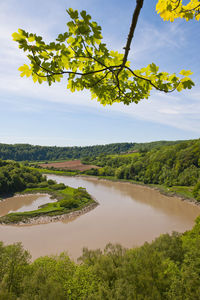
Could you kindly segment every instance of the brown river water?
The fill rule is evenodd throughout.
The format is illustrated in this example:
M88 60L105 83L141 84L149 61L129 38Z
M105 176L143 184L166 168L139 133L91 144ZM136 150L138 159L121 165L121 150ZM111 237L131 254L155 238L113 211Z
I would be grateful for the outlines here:
M58 254L63 251L67 251L70 256L75 259L81 255L83 246L91 249L104 248L108 242L119 243L126 247L131 247L141 245L146 241L151 241L163 233L170 233L173 231L183 232L193 227L195 218L200 214L200 207L194 205L175 197L169 197L162 195L157 191L144 186L134 185L129 183L113 182L94 178L72 177L68 177L53 175L48 175L48 179L55 179L58 183L62 182L73 187L85 187L87 190L100 204L94 209L85 214L71 220L55 222L47 224L23 226L0 225L0 239L7 244L20 241L30 252L34 259L43 255ZM16 206L15 201L7 201L8 208L3 208L4 212L9 209L13 211L25 205L24 200L24 196L18 200L21 204Z
M42 205L48 203L57 201L54 199L50 199L50 195L32 194L30 195L17 195L13 197L8 198L2 201L0 201L0 216L3 216L9 213L16 212L22 212L36 210Z

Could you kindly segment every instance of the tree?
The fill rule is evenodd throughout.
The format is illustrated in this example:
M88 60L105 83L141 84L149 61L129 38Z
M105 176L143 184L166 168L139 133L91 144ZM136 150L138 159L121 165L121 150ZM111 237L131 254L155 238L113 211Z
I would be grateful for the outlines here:
M41 83L46 81L49 85L62 79L64 75L68 76L68 83L67 87L72 92L86 89L90 90L92 98L96 98L102 105L111 104L115 102L122 102L127 105L133 102L137 103L141 100L150 96L150 92L153 88L168 93L185 89L191 89L194 84L189 77L193 72L182 70L178 75L159 71L159 67L152 63L145 67L139 70L133 70L130 66L128 59L131 44L143 4L143 0L136 0L136 6L134 11L126 45L124 48L124 54L108 50L105 43L102 42L101 27L95 22L91 20L91 16L84 11L79 14L77 10L70 9L66 11L71 19L71 21L67 23L68 29L64 34L59 34L55 42L45 43L41 37L21 29L17 32L13 33L13 39L19 43L19 48L27 52L30 62L29 66L25 64L19 68L22 76L32 77L33 81ZM181 0L159 0L156 7L157 11L163 19L172 21L176 18L194 19L199 20L200 16L200 0L190 0L187 5L183 5Z
M12 245L4 246L2 242L0 242L0 299L16 299L15 297L11 298L9 298L9 294L15 293L13 294L17 296L20 294L21 290L21 282L24 277L25 276L30 259L30 255L28 251L24 250L21 244L17 243Z

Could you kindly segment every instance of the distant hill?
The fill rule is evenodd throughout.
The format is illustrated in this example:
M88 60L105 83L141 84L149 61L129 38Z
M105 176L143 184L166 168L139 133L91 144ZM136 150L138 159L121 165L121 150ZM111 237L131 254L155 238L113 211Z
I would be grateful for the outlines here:
M176 141L158 141L143 143L135 143L133 147L127 152L137 152L135 151L141 152L145 152L149 151L153 149L158 149L163 146L168 146L178 144L185 141L181 140L178 140Z
M45 146L35 146L27 144L4 144L0 143L0 159L6 160L8 159L18 161L35 161L58 160L73 159L77 159L85 157L97 156L101 154L117 154L131 152L136 150L140 152L148 151L154 148L158 148L164 145L170 145L175 144L181 141L156 141L158 142L142 143L114 143L105 145L101 145L78 147L67 147Z
M73 159L77 159L88 156L94 156L102 154L100 153L109 154L118 154L122 152L126 152L135 145L132 143L112 143L114 144L102 145L91 146L79 147L67 147L45 146L34 146L27 144L13 144L15 145L7 144L0 144L0 159L5 159L3 160L9 159L17 161L26 161L24 160L33 161L58 160Z

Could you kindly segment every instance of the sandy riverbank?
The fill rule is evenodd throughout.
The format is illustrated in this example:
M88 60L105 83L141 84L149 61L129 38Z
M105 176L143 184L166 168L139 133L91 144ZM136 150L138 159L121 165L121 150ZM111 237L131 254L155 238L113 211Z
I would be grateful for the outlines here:
M91 204L79 210L70 212L70 213L54 216L42 216L34 218L31 218L23 222L18 223L18 225L30 225L45 224L53 222L61 221L65 220L71 220L77 217L87 213L99 205L96 201L95 203L91 203Z
M65 214L60 215L52 216L45 215L31 218L28 218L23 221L17 222L19 223L6 224L2 223L1 225L12 226L26 226L43 224L47 224L53 222L64 221L71 220L77 217L87 213L99 205L95 200L95 203L91 203L91 204L79 210L70 212Z

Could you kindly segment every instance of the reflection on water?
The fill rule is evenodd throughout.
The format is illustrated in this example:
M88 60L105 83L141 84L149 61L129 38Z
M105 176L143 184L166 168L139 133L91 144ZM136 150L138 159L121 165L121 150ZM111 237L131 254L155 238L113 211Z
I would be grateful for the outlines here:
M48 175L48 179L53 179L60 183L61 182L73 187L85 187L92 196L101 204L86 214L67 222L59 222L41 225L28 226L0 226L0 239L8 243L19 241L23 243L26 248L30 250L34 258L42 255L59 253L66 250L74 259L81 255L81 249L86 246L91 249L102 248L109 242L116 243L121 243L124 247L129 247L143 244L146 241L150 241L161 234L167 232L178 231L182 232L192 227L195 219L200 213L200 208L174 197L169 197L162 195L158 192L147 187L134 185L127 183L123 183L100 180L93 178L69 177Z
M3 216L9 213L14 212L22 212L36 210L42 205L48 203L57 201L54 199L50 199L49 195L33 194L35 195L19 195L12 197L6 199L2 201L0 201L0 216Z

